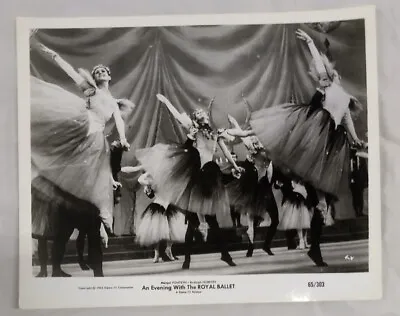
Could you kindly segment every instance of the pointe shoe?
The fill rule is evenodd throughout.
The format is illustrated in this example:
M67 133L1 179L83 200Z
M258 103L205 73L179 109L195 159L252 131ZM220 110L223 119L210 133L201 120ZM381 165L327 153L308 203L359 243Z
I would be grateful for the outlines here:
M160 253L156 252L154 258L153 259L153 263L158 263L159 261L159 254Z
M253 244L254 242L254 229L251 227L250 226L246 232L251 243Z
M166 256L171 260L169 261L175 261L175 257L173 256L171 248L166 248L165 252Z
M105 228L103 224L100 227L100 235L102 243L106 249L107 247L108 249L108 244L109 238Z
M299 247L297 247L301 250L304 250L306 248L305 243L303 239L300 239L299 242Z
M305 236L303 240L304 242L305 248L308 248L306 249L310 248L310 246L307 241L307 239Z
M207 240L208 232L208 228L209 228L207 223L201 223L199 226L198 230L199 230L203 238L203 241L206 242Z

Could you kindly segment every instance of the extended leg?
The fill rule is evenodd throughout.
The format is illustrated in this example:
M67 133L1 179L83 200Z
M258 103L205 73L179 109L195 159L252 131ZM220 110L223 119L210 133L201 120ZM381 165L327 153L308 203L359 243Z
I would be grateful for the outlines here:
M83 257L85 242L86 236L86 232L80 230L78 236L76 240L76 245L78 256L78 262L82 270L88 270L90 269L88 265L85 263L84 256Z
M205 218L210 228L213 232L213 233L216 238L218 245L218 247L221 253L221 260L225 262L229 265L232 266L236 266L236 265L233 261L228 251L226 246L226 242L224 238L220 228L218 224L216 216L206 216Z
M182 267L182 269L189 269L190 267L191 257L191 253L193 244L193 240L195 235L195 231L196 229L199 225L199 221L197 215L198 214L188 212L186 216L187 224L188 222L187 229L185 236L185 243L184 248L185 246L184 254L185 252L185 258Z
M47 271L48 253L47 240L43 238L39 238L38 241L38 254L40 266L40 271L38 275L35 277L46 277L48 276Z
M315 208L314 213L311 222L310 234L311 240L311 246L309 252L308 250L308 255L314 263L318 266L327 266L327 265L323 260L320 247L320 241L322 232L323 224L323 217L320 210Z

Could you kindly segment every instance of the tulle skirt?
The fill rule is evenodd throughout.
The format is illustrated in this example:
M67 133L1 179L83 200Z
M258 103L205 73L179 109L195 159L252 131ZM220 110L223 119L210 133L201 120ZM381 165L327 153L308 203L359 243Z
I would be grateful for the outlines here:
M38 239L53 239L58 225L62 225L59 216L60 211L70 211L72 214L78 229L81 222L83 223L87 222L87 215L91 216L94 214L98 214L98 208L94 205L87 201L79 199L65 191L54 185L54 183L41 176L37 176L31 183L31 209L32 237Z
M312 213L305 205L304 202L300 202L294 203L290 201L285 201L282 206L280 213L280 221L278 227L279 230L304 229L309 229L311 221Z
M200 157L198 151L193 147L177 144L165 144L159 143L149 148L140 149L136 151L136 156L139 162L143 167L152 177L157 194L161 199L169 204L175 204L182 196L185 191L191 184L195 175L200 170Z
M253 217L262 217L266 211L266 204L264 199L258 200L264 196L260 194L262 189L259 184L258 179L258 174L257 170L253 164L247 161L243 162L236 163L245 170L239 179L235 179L228 183L226 187L228 193L230 205L234 207L235 211L239 212L242 214L247 214Z
M142 214L141 221L136 232L136 240L140 246L149 246L154 245L163 240L171 241L176 243L180 243L184 242L186 232L185 215L170 205L167 209L156 203L151 203Z
M64 191L78 198L94 204L99 210L104 222L110 227L112 226L113 196L109 148L103 132L96 132L88 135L89 127L89 119L84 100L57 86L31 77L31 135L32 163L37 170L38 174L45 178ZM50 200L56 198L50 195L46 198Z
M230 209L228 193L223 182L223 175L218 165L213 160L205 164L194 176L191 183L187 188L182 196L176 204L180 208L187 211L200 214L213 216L218 214L222 216L229 214Z
M145 170L151 174L158 194L165 201L178 207L183 210L206 215L216 215L217 212L229 212L229 202L228 195L222 180L222 173L219 167L215 162L211 161L201 167L200 155L197 149L192 146L188 146L179 144L157 144L149 148L137 150L136 157Z
M336 126L329 112L322 108L315 108L305 105L284 104L254 112L250 121L251 127L267 151L269 156L274 163L283 170L289 170L293 173L323 192L336 196L342 191L344 187L348 187L349 177L349 143L344 126Z

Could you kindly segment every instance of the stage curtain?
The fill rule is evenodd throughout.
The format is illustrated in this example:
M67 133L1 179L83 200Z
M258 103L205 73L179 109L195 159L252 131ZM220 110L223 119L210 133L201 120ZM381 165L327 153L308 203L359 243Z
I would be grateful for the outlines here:
M246 116L242 93L253 110L291 101L308 102L315 89L315 84L307 73L311 57L306 44L296 38L295 31L299 27L309 33L320 49L324 50L324 40L329 39L331 52L346 89L366 106L365 41L363 20L343 21L338 28L327 34L318 32L306 25L290 24L286 25L198 26L142 28L76 29L40 29L32 39L32 43L37 41L56 51L75 68L90 69L97 64L105 64L111 68L111 91L116 98L128 98L137 105L127 121L127 137L133 149L123 156L123 165L132 165L136 164L134 150L160 142L183 141L185 134L171 115L156 99L157 92L166 95L180 111L189 113L200 107L205 108L214 96L215 100L211 116L216 127L227 127L227 114L233 115L242 123ZM78 90L73 83L52 61L45 57L32 44L31 55L31 74L78 94ZM356 128L362 139L367 130L366 110L356 119ZM134 179L123 179L127 192L138 189ZM125 194L121 204L122 209L131 207L128 202L130 194ZM147 205L137 205L137 210L142 209ZM111 127L110 138L116 135ZM127 229L121 228L120 233Z

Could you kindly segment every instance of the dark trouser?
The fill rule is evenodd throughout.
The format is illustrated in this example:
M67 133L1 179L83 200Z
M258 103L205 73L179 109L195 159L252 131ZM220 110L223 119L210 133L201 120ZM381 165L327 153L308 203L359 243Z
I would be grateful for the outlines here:
M351 184L350 187L352 194L352 200L353 206L357 216L361 216L363 215L364 203L364 197L363 195L364 189L360 187L361 186L355 184Z
M38 241L38 256L41 269L41 271L45 272L47 269L48 254L47 239L43 238L39 238Z
M185 238L185 261L190 261L190 257L193 244L193 240L197 229L200 223L196 213L187 212L186 219L188 224L186 233ZM209 230L211 234L215 237L218 248L221 254L222 258L231 258L226 246L226 243L220 228L218 224L216 216L212 216L206 215L205 217L206 221L209 226Z
M311 241L310 252L312 253L318 258L322 261L322 257L320 247L321 236L324 223L323 217L320 210L316 209L315 208L314 213L311 221L310 234Z
M87 233L88 243L88 249L89 263L93 269L94 276L102 276L102 253L100 231L101 220L97 213L93 209L85 210L75 210L72 208L59 208L57 211L58 213L55 220L54 229L55 235L52 250L52 257L53 273L61 272L61 264L64 256L66 245L74 229L76 228L80 231Z
M234 228L235 227L239 227L241 226L241 222L240 221L241 215L240 213L236 211L234 206L231 206L230 209L231 218L233 223Z
M267 211L270 216L271 220L271 224L268 228L263 247L265 249L269 249L271 246L272 241L276 233L278 225L279 225L279 217L278 210L276 206L277 205L272 205L268 207Z
M285 233L286 236L287 246L289 250L291 249L295 249L297 248L297 244L295 239L297 235L297 230L287 230Z
M84 262L84 257L83 257L85 242L86 236L86 232L79 231L79 234L76 240L76 246L78 257L79 262L82 263Z

